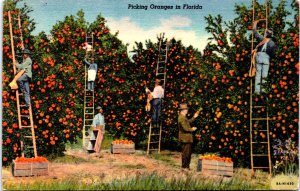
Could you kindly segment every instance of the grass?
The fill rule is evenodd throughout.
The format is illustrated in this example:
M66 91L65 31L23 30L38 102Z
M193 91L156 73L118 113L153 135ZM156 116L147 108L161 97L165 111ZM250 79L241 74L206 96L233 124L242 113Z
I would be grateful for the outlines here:
M126 165L121 165L120 168L135 169L142 169L146 168L145 165L141 164L132 165L130 164L124 164Z
M270 189L270 182L267 173L257 171L255 178L252 178L249 169L235 169L234 177L230 178L214 177L207 176L194 172L190 173L187 175L179 171L173 177L162 175L161 176L155 173L151 174L145 172L143 169L147 169L145 165L137 162L137 163L130 164L122 163L118 168L129 172L133 172L132 176L128 177L125 179L115 179L116 177L105 182L106 173L100 172L96 174L92 174L89 172L78 172L68 176L54 179L50 177L38 177L27 180L16 181L12 179L3 180L3 188L10 190L255 190L259 189L268 190ZM149 157L158 161L161 161L162 164L174 166L174 169L180 169L181 160L178 153L168 151L164 151L159 154L152 153ZM53 158L50 162L70 164L87 163L94 162L90 160L71 155L64 155L66 156ZM103 142L102 149L109 149L113 137L108 136L107 135ZM73 145L69 145L69 148L82 149L79 140L78 143ZM146 174L135 174L133 170L142 169ZM198 156L192 154L192 164L196 161ZM135 153L137 156L142 155L146 155L144 151Z
M54 159L50 159L50 162L59 163L75 164L90 162L90 161L87 160L83 158L74 156L66 155L65 156L53 158Z
M173 159L173 154L170 152L165 152L165 150L163 154L153 153L150 155L149 156L154 159L165 162L166 163L173 166L178 166L178 164L176 164L176 163Z
M17 184L14 182L9 182L7 181L3 183L4 188L11 190L78 190L246 190L263 189L268 190L270 185L265 181L261 182L261 184L243 179L240 175L230 179L218 178L219 179L208 178L203 178L188 177L180 179L179 180L174 178L168 181L164 178L159 176L156 174L147 175L138 175L132 179L122 180L115 180L110 183L104 183L93 181L93 179L79 181L71 178L67 178L63 180L54 180L50 182L37 181L30 184Z
M110 149L111 144L114 139L111 135L107 134L104 134L104 137L101 148L104 150Z
M104 137L101 148L103 149L101 150L105 150L110 149L111 142L115 139L110 135L106 133L105 135L104 133ZM77 138L77 139L76 143L71 144L70 142L66 143L66 149L69 150L67 149L77 150L81 150L83 146L82 145L82 140L81 138Z

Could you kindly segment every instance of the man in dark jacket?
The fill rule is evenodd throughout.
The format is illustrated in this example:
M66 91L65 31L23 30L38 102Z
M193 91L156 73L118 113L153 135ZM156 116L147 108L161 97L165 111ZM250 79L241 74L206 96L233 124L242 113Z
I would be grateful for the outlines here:
M179 135L179 140L182 144L182 168L185 170L189 170L190 167L189 167L191 159L192 149L193 137L192 132L196 130L198 128L194 127L191 127L190 124L192 122L198 117L199 113L198 110L191 119L187 119L186 114L187 116L188 110L188 108L186 103L181 103L179 109L180 112L178 117Z
M270 60L275 54L275 50L276 46L273 40L272 39L273 33L272 29L266 29L265 34L264 36L260 35L256 30L257 25L258 21L254 21L253 26L253 30L255 38L260 42L256 47L254 51L256 52L256 66L255 85L255 89L254 93L256 94L265 93L265 89L260 86L265 83L267 78L270 64Z

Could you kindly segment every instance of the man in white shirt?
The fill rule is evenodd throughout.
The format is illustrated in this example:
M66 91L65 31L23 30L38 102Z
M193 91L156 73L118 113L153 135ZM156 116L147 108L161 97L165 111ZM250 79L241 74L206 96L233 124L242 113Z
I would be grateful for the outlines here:
M152 124L157 124L159 121L160 114L161 108L161 99L164 98L164 90L160 84L161 80L157 79L155 81L155 86L153 92L150 92L147 88L146 91L147 93L151 93L152 97L152 99L151 103L153 111L152 118Z
M97 152L95 153L100 153L101 149L101 147L103 140L105 132L105 122L104 118L103 111L102 107L99 106L95 109L98 110L98 114L95 115L92 123L92 127L93 127L89 133L91 135L89 144L87 148L88 151ZM95 135L93 132L94 129L98 129L99 130L97 136L96 138ZM99 144L95 144L93 148L92 141L97 139L96 143L98 143Z

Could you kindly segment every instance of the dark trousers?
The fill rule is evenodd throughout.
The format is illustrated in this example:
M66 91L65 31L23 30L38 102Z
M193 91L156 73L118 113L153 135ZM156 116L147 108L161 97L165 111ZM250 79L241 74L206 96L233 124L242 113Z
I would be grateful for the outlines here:
M88 81L88 90L94 90L94 81Z
M21 92L24 94L26 104L29 105L30 105L30 89L29 84L30 78L25 74L23 74L17 81L18 84Z
M192 143L182 143L182 168L191 168L189 167L190 165L191 160L192 148Z
M155 99L153 99L152 102L153 113L152 116L152 122L155 124L157 124L159 121L161 106L161 99L157 98Z

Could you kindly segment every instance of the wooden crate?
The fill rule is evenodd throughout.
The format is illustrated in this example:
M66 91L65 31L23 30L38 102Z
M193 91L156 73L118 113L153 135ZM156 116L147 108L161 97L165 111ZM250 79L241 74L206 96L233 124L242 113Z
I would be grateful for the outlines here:
M233 176L233 165L232 161L231 163L221 161L213 160L204 160L200 159L198 160L197 171L200 171L205 174L217 175L224 176Z
M49 173L49 162L17 162L13 161L12 166L12 172L13 176L39 176L48 175Z
M116 154L130 154L135 153L135 144L111 144L111 153Z

